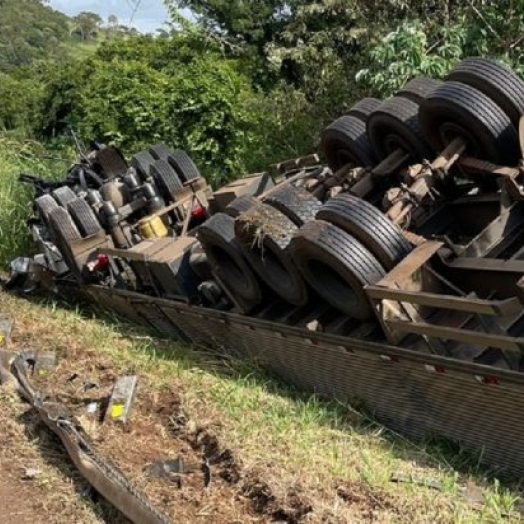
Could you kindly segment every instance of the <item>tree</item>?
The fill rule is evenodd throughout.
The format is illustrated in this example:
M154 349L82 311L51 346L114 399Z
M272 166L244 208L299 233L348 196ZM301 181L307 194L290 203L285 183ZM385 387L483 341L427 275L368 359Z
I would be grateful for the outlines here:
M115 29L118 25L118 17L115 15L113 14L108 16L108 24L111 28Z
M103 23L103 19L98 14L90 12L82 12L73 18L74 26L73 33L79 34L82 40L86 41L94 38L102 23Z

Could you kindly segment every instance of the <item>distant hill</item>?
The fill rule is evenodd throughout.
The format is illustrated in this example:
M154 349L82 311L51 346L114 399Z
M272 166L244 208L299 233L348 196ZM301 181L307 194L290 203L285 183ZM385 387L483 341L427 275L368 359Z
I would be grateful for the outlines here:
M69 39L71 19L48 6L42 0L0 0L0 72L6 72L18 66L28 65L36 60L49 58L53 56L60 56L64 51L63 46Z

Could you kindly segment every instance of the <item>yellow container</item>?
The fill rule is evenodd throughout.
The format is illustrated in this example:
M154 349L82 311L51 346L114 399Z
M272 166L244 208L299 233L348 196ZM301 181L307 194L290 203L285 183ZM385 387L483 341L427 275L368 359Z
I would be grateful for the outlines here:
M153 217L146 217L139 221L139 232L141 236L145 239L158 238L163 238L168 235L168 231L164 223L160 217L155 216Z

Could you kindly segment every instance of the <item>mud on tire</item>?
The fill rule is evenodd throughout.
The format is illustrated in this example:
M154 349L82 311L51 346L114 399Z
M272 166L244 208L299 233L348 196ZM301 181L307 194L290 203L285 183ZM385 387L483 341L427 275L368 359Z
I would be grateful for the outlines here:
M379 261L360 243L349 234L337 227L327 222L317 220L304 225L294 237L290 245L290 252L304 277L318 294L322 296L328 303L350 317L363 321L373 317L373 310L364 290L364 286L376 283L384 277L386 273Z
M400 262L411 250L411 246L404 237L402 231L379 210L365 200L348 194L344 194L335 197L326 202L317 214L317 218L337 226L351 235L369 250L380 262L386 270L390 270Z
M299 271L287 250L295 232L299 229L289 218L275 208L261 203L238 217L235 222L235 234L239 243L243 248L247 259L253 268L264 282L279 296L288 302L297 306L306 305L308 298L307 288Z
M275 208L289 218L295 225L299 227L308 222L314 219L316 214L322 206L322 203L312 194L303 188L287 185L271 192L264 200L265 203Z

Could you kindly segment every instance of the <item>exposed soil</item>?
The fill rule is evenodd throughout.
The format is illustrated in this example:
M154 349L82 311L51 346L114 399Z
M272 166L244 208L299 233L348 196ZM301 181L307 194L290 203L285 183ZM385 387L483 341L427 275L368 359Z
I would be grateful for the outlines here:
M219 439L215 430L220 426L219 421L200 419L198 413L185 413L181 407L183 391L168 388L157 392L151 391L144 382L140 383L133 407L130 422L126 425L100 420L117 373L108 360L93 351L74 344L65 349L68 358L61 358L57 369L49 376L42 378L33 377L33 381L54 400L62 402L82 425L101 454L116 463L132 483L148 497L156 507L177 522L197 523L304 522L314 513L314 504L297 484L291 487L274 489L266 476L266 471L251 471L242 465L235 452ZM59 441L39 419L35 412L8 390L0 388L0 423L4 430L0 432L0 449L4 450L0 458L0 495L2 502L0 522L18 524L46 522L88 521L78 513L90 512L94 501L96 509L91 521L122 524L128 521L90 489L75 469ZM35 338L18 323L11 350L16 350ZM165 472L160 465L177 459L183 464L181 472ZM46 487L50 482L47 475L60 477L61 489L53 488L52 497ZM86 406L95 402L100 408L96 414L88 414ZM24 481L26 468L36 469L35 477ZM42 331L40 341L42 349L46 348L46 334ZM321 517L313 521L330 522ZM333 485L333 497L338 492Z

